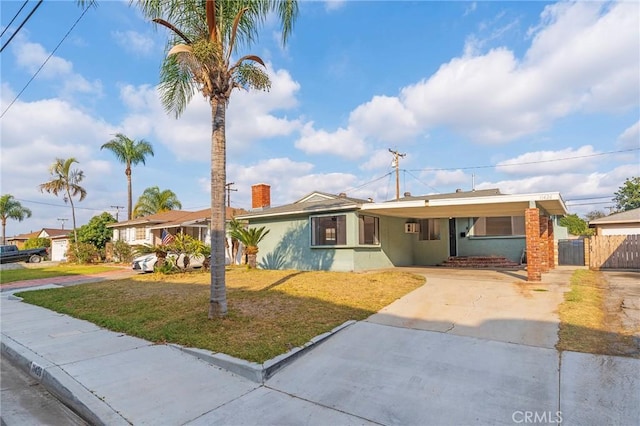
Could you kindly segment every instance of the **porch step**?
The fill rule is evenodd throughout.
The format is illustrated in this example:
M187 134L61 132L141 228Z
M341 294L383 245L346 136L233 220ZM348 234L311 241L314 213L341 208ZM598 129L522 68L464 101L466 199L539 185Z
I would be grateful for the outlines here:
M472 269L493 268L505 268L512 269L521 267L521 265L507 258L498 256L459 256L455 257L450 257L438 266L454 268L468 268Z

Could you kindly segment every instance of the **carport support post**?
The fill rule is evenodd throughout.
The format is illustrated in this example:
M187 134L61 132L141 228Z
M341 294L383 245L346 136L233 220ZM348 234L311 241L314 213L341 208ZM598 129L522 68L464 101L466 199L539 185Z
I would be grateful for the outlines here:
M527 259L527 281L541 281L540 241L540 224L539 209L534 206L525 210L525 230Z
M540 259L541 271L542 273L549 272L548 247L549 233L548 222L548 218L545 216L541 216L539 219L540 233Z
M555 269L556 265L555 260L555 246L554 225L553 221L550 217L548 220L548 261L549 269Z

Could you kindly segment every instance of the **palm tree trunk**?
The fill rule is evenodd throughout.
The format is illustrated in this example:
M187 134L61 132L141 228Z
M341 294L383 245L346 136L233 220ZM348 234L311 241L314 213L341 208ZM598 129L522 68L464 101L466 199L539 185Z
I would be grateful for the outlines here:
M131 173L131 169L129 165L127 165L127 167L125 171L125 173L127 177L128 197L127 212L127 220L131 220L132 216L132 190Z
M69 188L67 188L66 193L67 191L67 196L69 200L72 210L72 221L73 227L74 237L76 248L77 249L78 240L77 236L76 223L75 210L72 197L70 193Z
M5 245L6 243L6 218L2 218L2 244Z
M210 101L212 112L211 170L211 223L210 227L211 239L211 275L210 302L208 315L209 319L224 317L227 313L226 285L225 280L225 193L226 171L226 150L225 127L226 104L225 99L212 97Z

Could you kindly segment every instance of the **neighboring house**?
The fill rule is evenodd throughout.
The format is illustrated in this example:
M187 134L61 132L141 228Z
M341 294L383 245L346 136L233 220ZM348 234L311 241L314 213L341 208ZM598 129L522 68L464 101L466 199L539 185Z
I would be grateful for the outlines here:
M26 241L32 238L47 238L51 240L51 244L49 252L50 256L50 260L57 261L62 261L66 260L66 252L69 241L69 237L71 230L58 229L54 228L43 228L39 231L15 236L7 239L8 244L14 244L21 248L23 248Z
M123 241L133 246L138 245L161 245L163 229L173 235L180 233L189 235L210 245L210 227L211 209L204 209L193 212L178 210L172 210L143 217L110 224L106 226L113 229L113 241ZM245 210L227 207L225 213L227 221L238 215L246 212Z
M515 195L502 194L496 189L471 191L413 197L408 192L400 200L377 203L372 201L349 197L345 194L334 195L321 192L313 192L291 204L270 208L270 188L266 183L252 186L252 211L236 218L248 221L251 228L264 226L271 231L259 246L258 263L262 268L273 269L357 271L398 266L427 266L440 264L452 256L501 256L519 263L526 249L529 280L539 281L542 273L555 266L555 230L559 229L556 218L568 213L563 200L558 192Z
M601 236L610 235L636 235L640 234L640 208L634 209L612 214L608 216L589 221L589 228L595 228L595 235Z

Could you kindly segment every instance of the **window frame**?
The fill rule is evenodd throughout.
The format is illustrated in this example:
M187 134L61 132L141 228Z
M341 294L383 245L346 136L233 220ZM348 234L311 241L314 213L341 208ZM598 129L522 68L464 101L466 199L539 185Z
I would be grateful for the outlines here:
M470 236L476 238L520 238L526 236L525 221L524 216L487 216L483 217L472 217L472 232ZM509 218L510 233L495 233L487 234L487 228L494 229L499 228L500 224L496 223L487 225L487 219L494 219L497 221L501 220L504 222L505 218ZM477 223L482 219L481 226ZM477 232L481 230L481 235Z
M310 247L339 247L347 245L347 215L342 213L343 214L331 214L310 216L309 220L310 224L310 230L311 234L310 239ZM336 227L330 227L318 228L322 223L326 223L328 218L330 219L335 218ZM327 238L327 231L333 231L334 239ZM321 232L324 232L324 238L322 238ZM334 242L327 242L329 241L336 241Z
M358 244L364 246L380 246L380 236L379 217L375 216L367 215L358 215ZM373 219L373 229L372 242L367 242L366 234L367 228L366 219Z
M439 241L442 239L442 235L440 219L436 218L429 218L427 219L419 219L418 224L419 222L418 241ZM426 235L426 238L423 237Z

